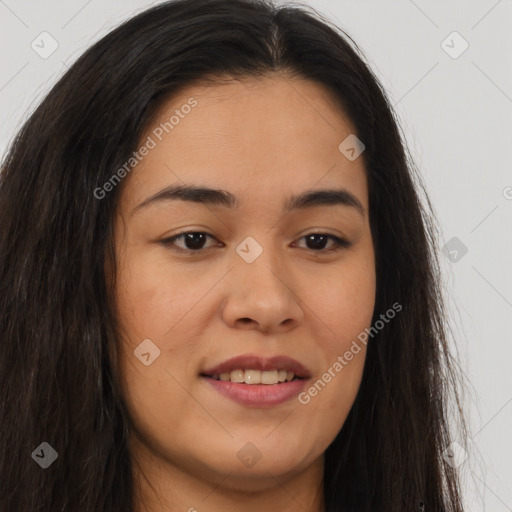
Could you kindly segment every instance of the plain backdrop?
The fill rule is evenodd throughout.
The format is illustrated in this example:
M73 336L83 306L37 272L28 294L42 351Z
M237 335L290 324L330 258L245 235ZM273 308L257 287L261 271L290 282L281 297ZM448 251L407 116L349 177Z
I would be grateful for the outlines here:
M407 142L425 183L442 231L439 248L450 315L459 362L471 385L466 402L471 427L470 454L462 465L467 511L512 511L512 371L512 270L512 0L436 1L416 0L310 0L302 2L326 16L349 34L363 51L367 61L383 84L398 114ZM128 17L156 3L145 0L0 0L1 65L0 70L0 150L2 154L20 125L68 66L91 44ZM58 45L51 55L45 55L53 46Z

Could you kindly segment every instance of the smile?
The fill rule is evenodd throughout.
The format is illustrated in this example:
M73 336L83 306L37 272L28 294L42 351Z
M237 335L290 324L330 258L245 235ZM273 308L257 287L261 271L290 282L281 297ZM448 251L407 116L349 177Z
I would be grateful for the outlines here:
M260 384L267 385L274 385L279 383L290 382L295 379L300 378L295 376L294 372L285 370L266 370L264 371L252 369L237 369L230 372L226 372L218 374L208 375L208 376L215 380L219 381L239 383L244 383L250 385L256 385Z
M231 374L235 373L235 378L240 378L240 374L244 377L243 381L236 382L231 380L221 380L220 375L200 375L200 378L212 388L217 393L229 399L234 402L247 407L265 408L274 407L289 401L297 397L304 389L309 379L297 377L291 372L286 372L286 380L279 382L279 370L270 371L235 370L229 374L222 374L224 378L231 377ZM245 382L257 373L260 374L271 374L269 377L258 375L251 383ZM258 379L267 381L267 384L257 383ZM288 380L288 373L292 379Z

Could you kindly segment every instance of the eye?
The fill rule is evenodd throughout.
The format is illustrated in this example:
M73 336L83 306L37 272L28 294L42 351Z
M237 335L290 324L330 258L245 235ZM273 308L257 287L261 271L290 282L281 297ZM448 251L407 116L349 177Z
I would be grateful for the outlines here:
M330 235L325 233L311 233L301 238L300 240L305 239L307 246L309 243L309 248L316 252L320 252L329 253L343 248L347 248L351 246L351 242L345 239L338 237L334 235ZM325 250L325 245L330 239L335 245L329 249Z
M175 245L176 240L182 239L186 247L178 247L177 250L193 252L198 252L204 249L204 243L207 237L214 239L214 237L205 232L186 232L179 234L173 236L169 238L161 241L166 246L170 245L171 246Z
M198 232L192 231L178 234L161 241L162 244L183 252L198 253L205 249L204 244L207 238L211 238L217 240L213 236L205 232ZM311 233L300 238L300 240L305 239L309 249L315 252L331 253L340 249L349 247L353 244L347 240L336 236L323 233ZM330 239L335 245L329 249L325 250L325 245ZM183 240L185 247L176 245L176 241Z

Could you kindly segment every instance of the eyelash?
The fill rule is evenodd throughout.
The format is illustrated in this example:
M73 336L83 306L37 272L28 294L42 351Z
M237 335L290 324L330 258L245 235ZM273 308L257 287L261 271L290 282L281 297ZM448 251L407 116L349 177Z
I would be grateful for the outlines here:
M336 246L330 249L320 249L318 250L310 249L313 253L328 254L335 252L341 249L347 249L353 244L345 239L325 233L317 232L313 232L303 236L299 240L312 236L317 235L325 237L334 241ZM172 236L172 237L162 240L161 243L165 246L177 251L187 253L190 255L195 254L199 254L207 249L196 249L198 250L180 248L175 246L173 247L175 240L176 240L188 234L202 234L207 236L216 240L214 236L206 232L196 231L187 231Z

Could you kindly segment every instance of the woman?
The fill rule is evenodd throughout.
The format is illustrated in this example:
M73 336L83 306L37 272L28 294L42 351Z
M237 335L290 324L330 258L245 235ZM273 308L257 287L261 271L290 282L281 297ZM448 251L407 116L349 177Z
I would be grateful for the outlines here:
M0 457L1 511L216 511L272 509L282 511L462 511L457 471L445 453L451 442L445 409L457 378L447 345L435 247L435 224L421 204L396 120L378 80L336 27L307 9L246 0L183 0L165 3L137 15L92 46L56 84L19 133L3 163L0 191L1 326L3 339L0 379L2 393L1 436L5 447Z

